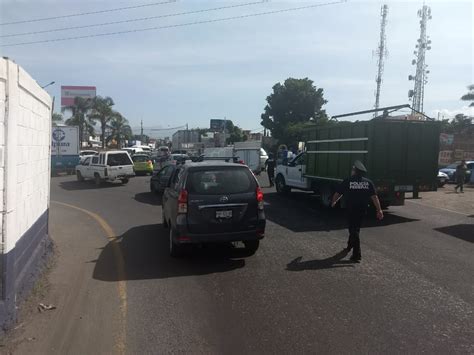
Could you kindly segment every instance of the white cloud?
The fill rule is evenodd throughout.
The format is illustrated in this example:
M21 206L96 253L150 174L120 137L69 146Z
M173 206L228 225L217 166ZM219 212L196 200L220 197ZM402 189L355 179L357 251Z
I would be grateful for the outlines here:
M431 117L438 117L438 112L439 114L440 119L447 118L452 118L458 114L463 114L467 116L474 117L474 107L465 106L461 107L462 108L452 110L446 109L436 109L431 111Z

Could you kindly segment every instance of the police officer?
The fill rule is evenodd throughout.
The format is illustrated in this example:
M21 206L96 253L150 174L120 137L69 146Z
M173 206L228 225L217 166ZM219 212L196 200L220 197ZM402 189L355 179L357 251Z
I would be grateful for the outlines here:
M269 179L270 187L273 187L274 185L274 177L276 162L274 158L272 153L269 153L269 158L266 160L265 165Z
M353 165L351 177L345 180L338 186L337 191L334 195L332 201L332 208L336 205L338 200L344 195L348 206L348 220L349 238L346 250L348 252L353 248L353 253L350 260L358 263L361 259L361 254L359 234L362 220L366 214L368 204L371 199L377 211L377 218L380 220L384 218L383 214L378 197L377 198L375 187L372 181L362 176L368 171L360 161L356 160Z

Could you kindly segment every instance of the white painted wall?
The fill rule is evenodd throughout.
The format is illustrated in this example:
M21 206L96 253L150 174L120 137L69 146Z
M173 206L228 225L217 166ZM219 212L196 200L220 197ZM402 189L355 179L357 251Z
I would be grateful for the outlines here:
M3 198L1 206L2 214L1 222L2 228L3 253L7 253L15 247L16 243L21 237L38 219L49 207L50 164L51 118L51 98L21 67L10 60L0 58L0 189Z

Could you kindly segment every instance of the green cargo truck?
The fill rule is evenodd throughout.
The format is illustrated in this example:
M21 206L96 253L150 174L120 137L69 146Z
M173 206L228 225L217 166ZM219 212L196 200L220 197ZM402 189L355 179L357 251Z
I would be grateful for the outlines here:
M307 130L304 137L304 152L295 157L286 165L278 165L276 172L276 185L278 193L288 193L292 188L296 189L313 191L319 194L324 205L329 206L331 197L337 185L350 174L355 159L362 161L368 170L367 176L375 183L383 208L392 205L404 205L405 192L434 191L437 187L438 158L440 126L438 122L387 118L377 118L369 121L362 121L351 123L339 123L334 125L316 126ZM342 200L343 208L346 203Z

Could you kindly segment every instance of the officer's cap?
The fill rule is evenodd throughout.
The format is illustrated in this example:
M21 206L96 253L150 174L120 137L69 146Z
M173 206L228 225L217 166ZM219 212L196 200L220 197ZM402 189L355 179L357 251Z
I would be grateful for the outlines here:
M354 168L362 172L366 173L367 171L366 167L364 165L361 161L357 160L354 163Z

